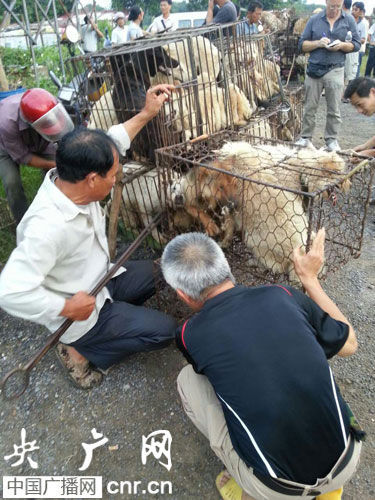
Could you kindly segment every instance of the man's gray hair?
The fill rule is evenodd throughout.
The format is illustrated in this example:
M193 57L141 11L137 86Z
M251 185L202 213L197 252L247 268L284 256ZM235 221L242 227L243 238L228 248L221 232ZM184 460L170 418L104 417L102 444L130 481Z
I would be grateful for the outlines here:
M222 250L215 241L203 233L194 232L180 235L169 242L164 250L161 261L162 272L167 283L174 289L180 289L190 297L195 300L204 300L206 290L212 287L220 284L227 280L235 281L230 269L228 262Z

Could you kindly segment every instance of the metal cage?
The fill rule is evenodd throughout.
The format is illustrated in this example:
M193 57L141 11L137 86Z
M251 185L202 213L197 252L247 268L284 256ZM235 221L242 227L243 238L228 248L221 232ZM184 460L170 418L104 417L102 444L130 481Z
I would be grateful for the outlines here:
M158 167L163 180L165 207L168 214L168 234L163 236L168 240L176 234L192 230L205 232L216 239L249 282L287 281L294 285L300 285L291 260L293 248L301 246L308 250L315 233L324 226L326 230L326 263L321 273L323 277L339 268L351 258L360 255L364 225L373 174L373 169L366 161L355 167L350 156L311 150L296 147L284 142L255 137L245 130L219 132L205 139L188 144L181 144L158 150L156 155ZM230 141L242 144L224 146Z
M132 160L154 163L154 149L168 146L222 130L245 126L260 106L270 101L281 93L278 67L272 57L272 50L268 35L249 37L243 31L244 22L227 24L208 26L138 40L90 55L73 57L67 61L67 68L81 97L80 104L81 115L87 120L89 128L100 128L107 130L110 126L127 120L141 110L145 102L147 88L158 83L170 83L176 85L176 90L159 115L146 125L132 143Z

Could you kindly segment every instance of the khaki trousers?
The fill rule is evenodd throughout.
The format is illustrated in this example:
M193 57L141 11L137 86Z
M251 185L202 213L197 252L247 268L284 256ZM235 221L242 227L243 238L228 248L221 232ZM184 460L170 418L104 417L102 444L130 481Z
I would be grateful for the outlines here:
M320 78L315 79L306 75L305 86L304 112L303 119L301 137L311 139L314 131L317 111L321 95L324 88L327 107L326 125L324 137L326 142L337 139L341 122L340 106L344 83L344 67L333 69Z
M309 495L308 491L312 487L306 487L304 496L293 496L281 494L269 488L254 476L252 468L247 466L234 450L220 403L207 377L195 373L190 364L182 369L177 380L177 386L185 412L195 425L205 436L209 440L211 448L225 466L229 473L246 492L256 500L282 500L303 498L312 500L316 495ZM344 469L334 478L330 477L335 468L335 466L327 477L320 481L316 488L323 494L340 488L355 472L359 459L362 443L355 442L352 458ZM285 485L305 487L304 485L285 480Z

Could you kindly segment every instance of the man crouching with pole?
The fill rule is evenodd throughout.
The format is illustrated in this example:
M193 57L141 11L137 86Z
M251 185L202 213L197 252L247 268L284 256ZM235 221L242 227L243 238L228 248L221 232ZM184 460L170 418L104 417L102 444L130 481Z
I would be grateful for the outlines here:
M101 383L104 371L130 354L162 348L170 342L174 333L175 321L163 313L141 306L155 291L152 261L128 261L126 269L121 268L107 285L95 298L87 293L111 267L105 230L105 217L99 202L109 194L116 181L116 176L120 167L119 158L130 146L130 142L149 120L156 116L173 89L171 85L159 85L147 91L145 107L136 115L123 124L112 126L106 135L103 131L80 128L66 134L59 143L56 155L56 169L50 170L36 196L17 228L17 245L0 276L0 306L9 313L41 324L55 332L67 317L75 321L57 344L58 358L72 381L78 388L89 389Z

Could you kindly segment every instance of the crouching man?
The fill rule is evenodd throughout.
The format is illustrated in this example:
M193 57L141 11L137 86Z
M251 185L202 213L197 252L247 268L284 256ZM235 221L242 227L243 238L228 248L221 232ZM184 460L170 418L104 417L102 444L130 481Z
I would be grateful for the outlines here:
M351 103L359 113L368 116L372 116L375 112L375 79L367 77L358 77L350 82L345 90L344 98L349 99ZM375 157L375 136L374 136L364 143L356 146L352 149L364 156Z
M144 110L123 124L112 126L107 134L99 130L77 129L64 136L58 146L56 156L56 169L50 170L30 207L17 228L17 245L0 276L0 306L11 314L39 323L54 332L67 317L75 321L62 337L57 349L59 359L74 383L81 388L88 389L100 383L103 375L91 365L105 370L131 353L158 349L167 345L174 335L175 323L173 319L160 312L142 307L143 302L155 293L152 261L128 262L95 298L88 294L110 267L109 253L105 232L105 217L99 202L107 196L114 184L119 167L119 156L129 148L130 142L146 123L157 114L173 88L167 85L160 85L148 90Z
M190 364L180 372L177 383L184 409L197 428L208 438L211 447L227 469L218 476L216 483L222 497L233 500L341 498L342 486L354 473L360 456L362 432L351 428L350 412L337 387L327 360L336 354L347 357L356 351L357 341L352 326L321 288L317 278L324 256L325 231L320 229L308 255L295 250L295 268L310 298L288 286L274 285L249 288L235 285L228 263L221 249L212 239L201 233L191 233L178 236L166 246L162 259L162 269L165 279L176 291L178 296L196 313L176 332L177 344Z

